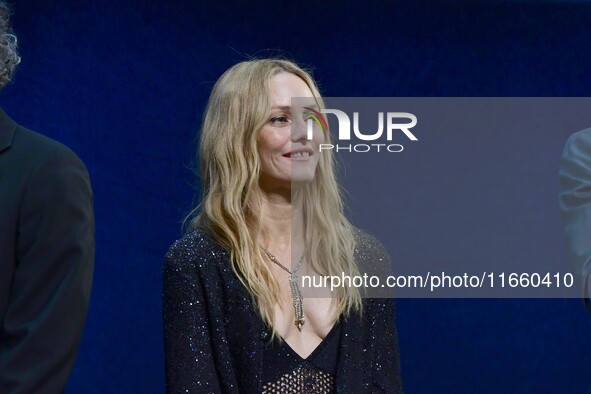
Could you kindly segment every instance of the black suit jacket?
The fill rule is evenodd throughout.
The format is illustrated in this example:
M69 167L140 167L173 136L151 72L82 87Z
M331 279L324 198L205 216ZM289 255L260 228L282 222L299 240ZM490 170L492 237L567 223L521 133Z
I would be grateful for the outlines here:
M94 263L94 234L93 197L86 168L73 152L64 146L48 138L19 126L0 109L0 393L59 393L63 391L74 363L87 313Z
M561 166L559 174L562 188L559 198L562 219L568 246L575 265L575 272L583 282L583 295L586 309L591 315L591 128L575 133L569 137L565 144L562 156Z

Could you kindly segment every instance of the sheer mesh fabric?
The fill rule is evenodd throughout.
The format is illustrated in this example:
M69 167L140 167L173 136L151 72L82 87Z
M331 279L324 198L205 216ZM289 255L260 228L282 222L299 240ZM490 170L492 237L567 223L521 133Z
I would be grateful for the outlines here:
M317 368L310 363L304 363L299 365L296 369L289 373L284 374L280 379L272 383L268 383L263 386L263 394L280 394L284 393L291 394L321 394L332 393L334 389L334 380L333 376Z

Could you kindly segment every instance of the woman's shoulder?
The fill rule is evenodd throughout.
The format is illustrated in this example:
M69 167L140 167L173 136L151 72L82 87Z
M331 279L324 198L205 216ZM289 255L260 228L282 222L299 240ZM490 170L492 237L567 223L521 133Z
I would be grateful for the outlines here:
M390 275L394 274L394 268L390 257L384 244L374 236L358 228L354 228L355 246L355 259L357 263L360 274L379 278L380 283L384 283ZM393 289L387 286L379 286L377 287L367 286L363 288L365 292L363 296L371 298L388 298L393 296Z
M202 230L195 230L188 233L181 238L175 241L170 247L165 256L165 269L175 269L190 268L202 270L214 266L221 261L229 260L229 254L220 243L216 241L214 237Z
M355 251L357 255L357 258L363 261L369 261L382 260L385 262L389 262L390 258L386 248L382 242L377 238L369 233L357 227L353 227L353 232L355 240Z

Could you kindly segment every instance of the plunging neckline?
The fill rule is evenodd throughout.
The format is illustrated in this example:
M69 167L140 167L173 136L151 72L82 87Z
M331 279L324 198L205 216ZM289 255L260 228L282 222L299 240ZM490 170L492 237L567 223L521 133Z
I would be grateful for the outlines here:
M304 361L313 359L326 345L335 334L340 323L340 319L337 319L328 333L306 358L302 357L297 351L295 351L292 347L282 336L281 338L281 342L290 353L297 357L300 361Z
M343 338L343 322L339 319L332 327L328 333L305 359L298 353L280 336L265 346L263 352L262 392L268 394L285 393L284 387L295 388L294 392L302 392L333 393L336 382L339 361L341 354L341 342Z

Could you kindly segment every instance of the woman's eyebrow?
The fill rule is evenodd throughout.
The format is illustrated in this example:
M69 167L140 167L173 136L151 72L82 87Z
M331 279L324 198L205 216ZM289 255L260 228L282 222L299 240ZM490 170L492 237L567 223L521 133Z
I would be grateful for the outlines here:
M285 111L289 111L291 110L291 106L287 105L282 105L284 106L274 106L270 109L272 110L276 110L277 109Z

